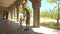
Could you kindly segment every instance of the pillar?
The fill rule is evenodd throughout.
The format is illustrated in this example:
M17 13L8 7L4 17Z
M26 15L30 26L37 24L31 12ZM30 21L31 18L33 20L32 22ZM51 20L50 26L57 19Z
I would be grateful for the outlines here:
M17 6L17 21L19 21L19 6Z
M14 19L17 20L17 9L15 7L14 12Z
M35 27L39 27L40 25L40 1L42 0L31 0L32 4L33 12L33 26Z
M15 17L15 9L13 9L12 13L13 11L13 21Z
M13 18L13 10L11 10L11 21Z
M12 16L11 11L10 9L9 12L9 19L13 19L10 17L12 17L11 14Z
M10 19L10 13L9 11L8 19Z
M5 12L3 12L3 18L5 18Z
M3 14L3 18L9 19L8 18L9 11L8 13L8 11L4 11Z
M9 11L10 15L10 16L11 21L13 18L13 9L10 9L10 13Z
M16 6L13 6L13 20L16 20Z
M8 16L9 12L6 12L6 19L8 19Z
M14 21L16 16L15 17L16 12L14 7Z

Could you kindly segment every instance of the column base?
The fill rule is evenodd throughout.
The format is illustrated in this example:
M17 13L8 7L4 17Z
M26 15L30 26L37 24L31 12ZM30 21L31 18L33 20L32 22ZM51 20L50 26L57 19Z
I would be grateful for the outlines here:
M39 28L41 26L35 26L33 25L34 28Z

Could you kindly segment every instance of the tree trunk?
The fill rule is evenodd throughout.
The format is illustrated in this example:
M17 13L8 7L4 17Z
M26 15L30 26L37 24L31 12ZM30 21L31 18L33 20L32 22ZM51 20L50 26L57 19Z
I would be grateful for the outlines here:
M57 26L59 23L59 19L57 19Z

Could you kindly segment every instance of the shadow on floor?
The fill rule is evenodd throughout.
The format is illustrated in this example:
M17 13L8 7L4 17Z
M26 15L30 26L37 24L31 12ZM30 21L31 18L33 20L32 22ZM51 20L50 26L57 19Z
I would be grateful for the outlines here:
M25 29L24 31L25 27L24 25L22 29L18 28L20 27L19 24L20 23L15 23L15 21L13 21L5 19L1 19L0 22L0 34L45 34L43 33L39 33L35 32L32 30L32 26L30 27L30 31L25 31Z

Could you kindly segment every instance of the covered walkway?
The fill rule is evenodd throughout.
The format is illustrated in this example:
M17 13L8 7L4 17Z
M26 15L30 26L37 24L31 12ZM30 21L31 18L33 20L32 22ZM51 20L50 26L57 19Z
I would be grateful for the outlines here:
M60 34L60 31L53 29L48 28L41 26L38 28L33 28L31 23L30 27L30 31L26 31L24 30L26 26L24 25L27 25L23 23L22 25L23 25L22 29L20 29L20 26L18 22L5 19L1 19L0 22L0 34Z
M26 5L28 0L0 0L0 19L2 20L0 22L2 22L2 23L0 23L1 24L1 27L0 28L3 30L3 28L8 27L8 28L5 29L10 30L10 28L13 28L14 29L16 27L16 25L14 25L15 23L12 22L12 23L10 22L10 20L15 20L19 22L19 21L21 22L22 20L20 19L21 18L21 16L19 17L19 14L20 14L20 5L22 5L23 8L23 12L27 13L25 15L26 15L26 30L29 30L29 27L30 27L30 14L29 11L25 8L25 6ZM34 27L39 27L40 26L40 7L41 7L41 0L29 0L30 1L32 2L32 8L33 8L33 25ZM5 22L5 20L4 19L6 19L7 21ZM2 25L2 24L4 24ZM11 25L11 24L13 24ZM2 28L2 27L4 27ZM25 11L26 11L26 12ZM24 15L24 14L23 14ZM24 16L23 16L24 17ZM20 21L21 20L21 21ZM7 25L6 25L7 24ZM6 25L6 26L5 26ZM13 25L13 26L12 25ZM12 26L12 27L11 26ZM14 26L14 27L13 26ZM17 26L18 27L18 26ZM1 32L2 32L2 31Z
M19 18L21 18L19 17L20 9L19 8L20 8L20 5L22 5L24 13L25 11L27 11L26 14L29 16L28 18L29 18L29 20L28 19L25 19L28 20L27 22L31 22L29 21L30 20L30 15L27 14L28 10L25 8L25 6L26 5L28 0L0 0L0 16L1 18L11 19L11 20L16 20L16 21L19 21ZM32 8L33 8L33 25L34 27L39 27L40 26L40 7L41 7L41 0L29 0L32 3ZM24 16L23 17L24 17Z
M40 7L41 7L41 0L30 0L32 2L32 8L33 8L33 25L34 27L32 27L32 25L30 25L30 21L29 20L30 20L30 17L28 17L29 18L29 20L28 19L26 19L28 23L29 22L29 23L27 27L25 26L26 24L24 24L24 23L22 24L23 25L23 28L21 29L19 23L17 21L19 21L19 19L20 17L19 17L19 13L21 12L19 10L20 5L22 5L24 9L24 6L27 3L27 0L0 0L0 34L58 34L58 32L56 30L53 29L50 29L45 27L40 27ZM28 29L28 26L30 25L30 30L29 31L26 31L24 30L25 28L26 27ZM12 20L16 20L16 21L12 21ZM34 28L34 27L37 27L37 28ZM28 14L27 14L28 15ZM10 20L9 20L10 19ZM53 30L53 31L52 31ZM48 32L49 32L49 33Z

